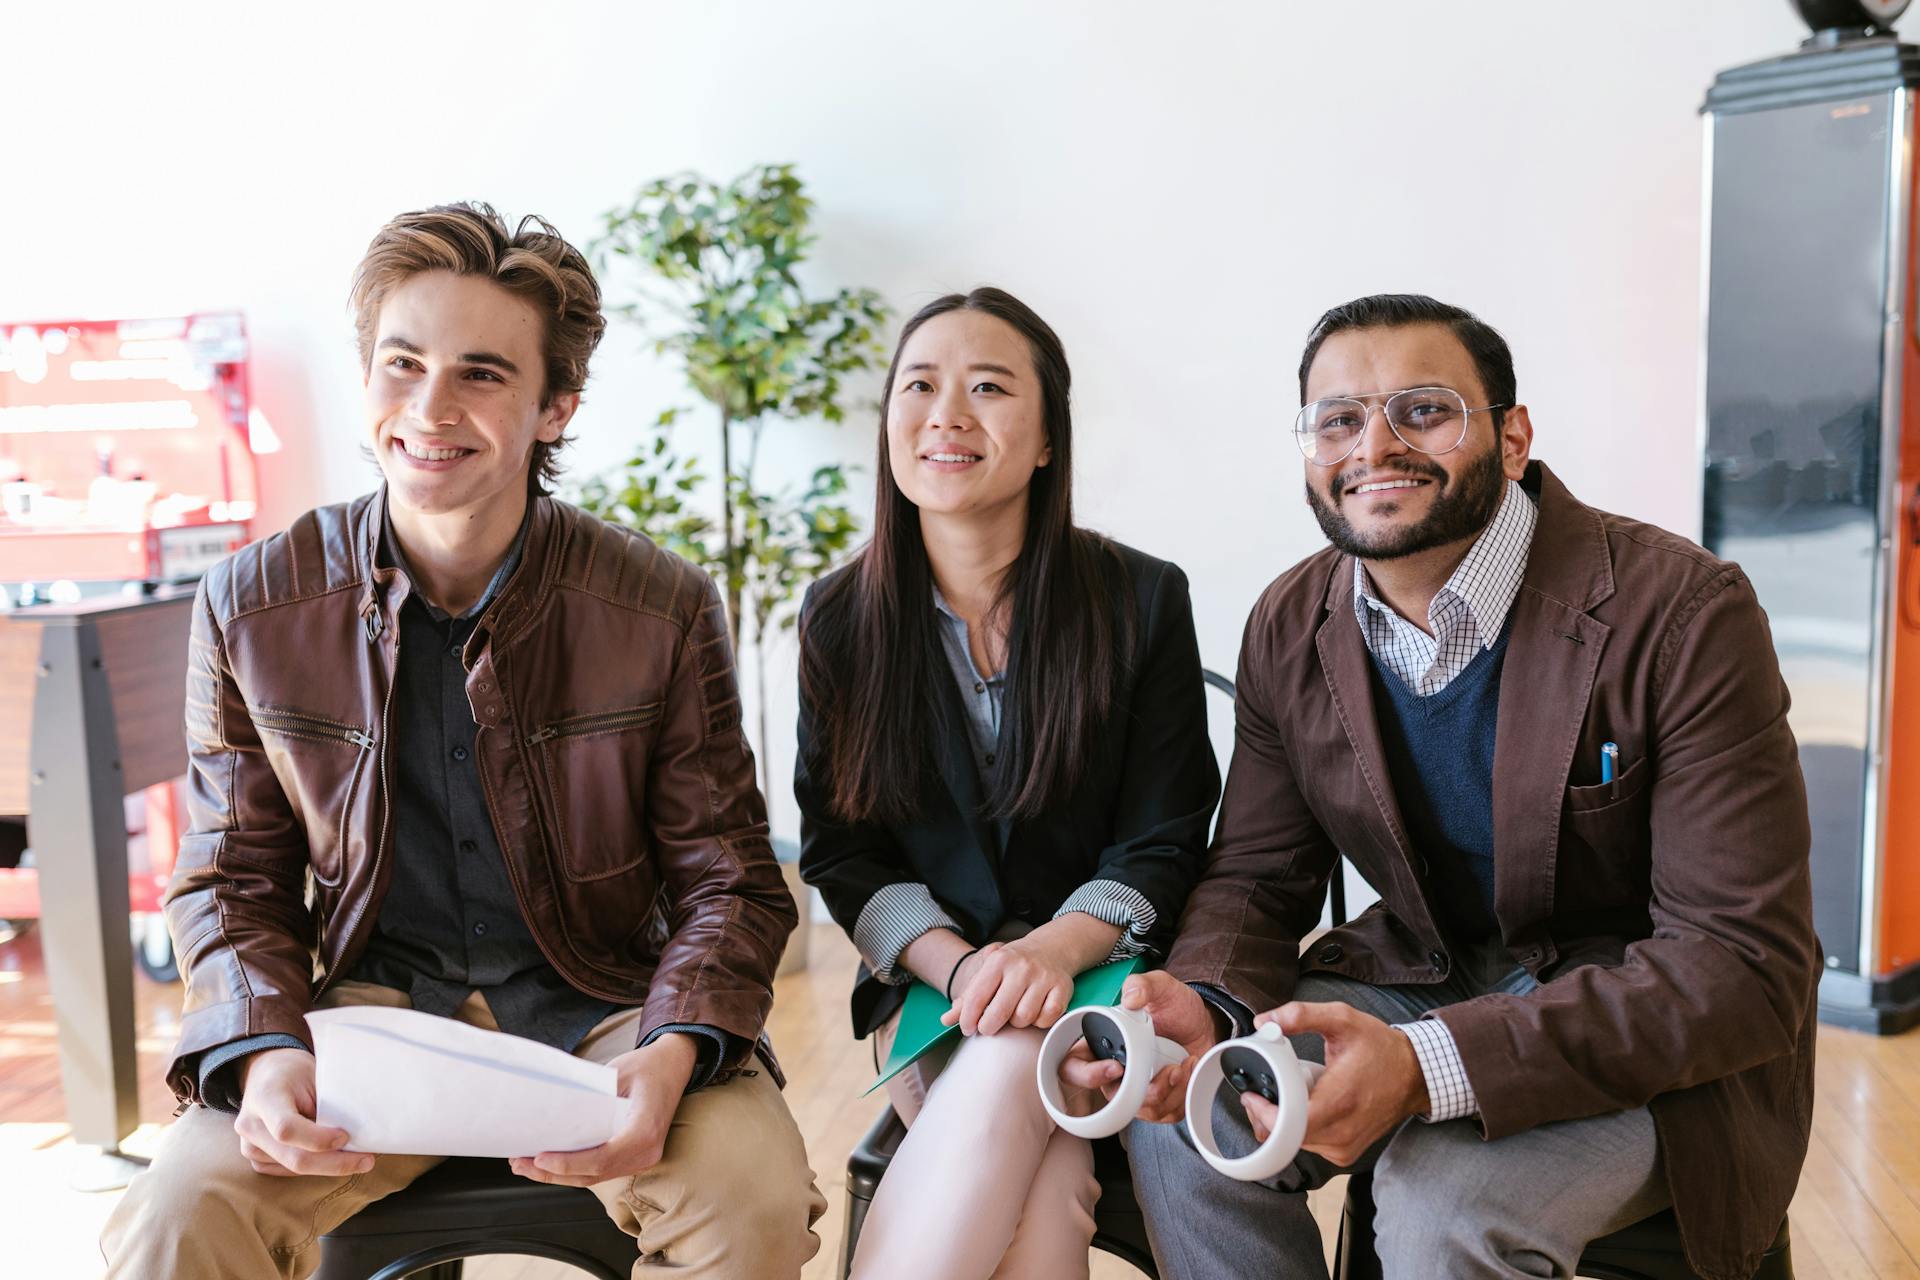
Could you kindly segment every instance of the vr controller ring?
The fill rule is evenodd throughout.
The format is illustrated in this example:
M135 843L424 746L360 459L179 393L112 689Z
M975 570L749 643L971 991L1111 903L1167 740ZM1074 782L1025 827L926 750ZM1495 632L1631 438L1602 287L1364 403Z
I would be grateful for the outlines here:
M1069 1011L1047 1032L1036 1067L1038 1089L1047 1113L1061 1129L1076 1136L1090 1139L1111 1136L1126 1128L1143 1103L1153 1077L1164 1067L1178 1063L1187 1055L1178 1043L1156 1036L1148 1013L1114 1006L1088 1006ZM1125 1070L1114 1096L1090 1116L1071 1115L1059 1075L1060 1065L1082 1040L1086 1041L1096 1059L1120 1061Z
M1248 1036L1221 1042L1201 1058L1188 1082L1185 1119L1196 1149L1214 1169L1238 1180L1251 1181L1272 1177L1287 1167L1298 1153L1306 1128L1308 1093L1324 1069L1319 1064L1300 1061L1279 1027L1267 1023ZM1270 1136L1252 1152L1235 1158L1222 1153L1213 1133L1214 1106L1221 1084L1230 1085L1237 1093L1254 1092L1279 1108Z

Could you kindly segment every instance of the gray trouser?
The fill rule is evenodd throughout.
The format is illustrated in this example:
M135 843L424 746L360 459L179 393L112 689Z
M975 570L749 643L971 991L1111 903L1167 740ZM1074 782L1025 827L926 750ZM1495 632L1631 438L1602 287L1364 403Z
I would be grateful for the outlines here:
M1417 1277L1569 1277L1585 1244L1668 1206L1652 1117L1643 1109L1550 1124L1492 1142L1482 1140L1476 1121L1408 1122L1353 1167L1373 1170L1377 1252L1389 1280ZM1284 1173L1265 1183L1242 1183L1215 1172L1192 1147L1185 1126L1134 1123L1126 1135L1137 1196L1143 1209L1160 1275L1167 1280L1210 1280L1224 1276L1325 1278L1328 1264L1304 1193L1343 1171L1306 1152ZM1308 974L1299 983L1296 1000L1345 1003L1391 1023L1409 1022L1428 1010L1490 992L1523 994L1536 984L1497 947L1455 957L1460 962L1447 982L1429 986L1377 987L1329 974ZM1229 1153L1253 1149L1254 1140L1238 1100L1223 1091L1215 1109L1215 1136ZM1300 1057L1321 1062L1325 1051L1318 1035L1291 1038Z

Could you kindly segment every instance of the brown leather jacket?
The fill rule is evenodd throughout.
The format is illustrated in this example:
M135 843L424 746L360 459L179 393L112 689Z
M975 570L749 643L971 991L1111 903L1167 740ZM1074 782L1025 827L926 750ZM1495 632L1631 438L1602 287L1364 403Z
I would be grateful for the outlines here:
M1710 1280L1750 1276L1785 1216L1808 1144L1813 1082L1816 987L1822 964L1812 925L1807 800L1767 620L1741 570L1668 532L1583 506L1538 462L1522 482L1539 500L1539 521L1512 619L1498 710L1494 769L1495 913L1506 948L1543 984L1528 997L1491 996L1441 1009L1479 1102L1479 1125L1491 1140L1554 1121L1650 1106L1688 1260ZM1374 984L1437 983L1450 963L1425 865L1398 810L1375 717L1366 647L1353 613L1353 561L1328 549L1281 575L1253 609L1241 651L1233 761L1207 873L1190 898L1168 966L1181 979L1218 985L1256 1011L1287 1001L1301 970L1334 972ZM1342 852L1383 896L1379 904L1299 953ZM1600 784L1600 747L1616 741L1624 764L1617 788Z
M750 1045L761 1035L776 965L798 915L774 860L741 717L723 608L707 575L645 539L550 498L535 499L521 564L479 621L465 652L480 778L519 904L549 963L581 992L646 1009L639 1039L665 1023L707 1023ZM388 721L406 576L375 564L385 491L304 515L285 532L243 549L206 576L196 600L188 674L189 823L165 906L188 987L170 1083L181 1100L195 1100L197 1054L242 1037L277 1031L309 1041L302 1015L362 951L392 872ZM744 1048L721 1068L739 1068Z

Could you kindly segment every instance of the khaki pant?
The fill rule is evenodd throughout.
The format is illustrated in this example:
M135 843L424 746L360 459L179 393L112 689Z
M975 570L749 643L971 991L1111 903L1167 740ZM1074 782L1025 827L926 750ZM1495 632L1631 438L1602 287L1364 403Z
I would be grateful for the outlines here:
M660 1163L634 1177L609 1180L591 1188L620 1229L636 1237L636 1278L646 1264L660 1263L693 1277L795 1277L821 1243L810 1227L827 1207L809 1167L800 1134L776 1085L756 1062L752 1072L689 1094L677 1109ZM440 1157L381 1156L367 1174L345 1177L257 1175L241 1154L229 1115L196 1105L170 1127L151 1168L135 1178L102 1233L110 1280L255 1280L308 1277L320 1263L318 1239L368 1204L403 1188L440 1162ZM641 1014L630 1008L600 1023L575 1052L577 1056L605 1063L634 1047ZM407 1005L404 993L367 984L342 983L322 1003ZM496 1024L478 992L454 1016L490 1030Z

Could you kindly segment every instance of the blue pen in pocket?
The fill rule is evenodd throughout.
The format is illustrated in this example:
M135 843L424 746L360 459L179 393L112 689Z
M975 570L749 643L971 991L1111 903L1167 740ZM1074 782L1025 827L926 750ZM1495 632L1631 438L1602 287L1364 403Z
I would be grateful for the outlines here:
M1619 749L1616 743L1610 741L1603 744L1601 750L1601 783L1611 787L1610 798L1619 799Z

